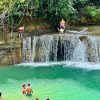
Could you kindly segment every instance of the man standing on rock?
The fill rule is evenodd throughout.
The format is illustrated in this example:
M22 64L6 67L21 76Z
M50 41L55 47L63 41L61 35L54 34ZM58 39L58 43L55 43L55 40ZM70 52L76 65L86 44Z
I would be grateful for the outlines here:
M17 29L17 30L19 33L19 37L22 37L25 29L24 30L24 26L22 26Z

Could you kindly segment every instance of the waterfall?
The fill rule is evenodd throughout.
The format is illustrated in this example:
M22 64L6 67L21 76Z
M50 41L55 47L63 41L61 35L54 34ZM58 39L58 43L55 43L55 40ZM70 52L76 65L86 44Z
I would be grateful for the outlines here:
M65 36L64 34L62 38L63 40L64 55L64 60L71 60L73 57L74 50L77 44L78 44L78 39L79 41L78 35L65 34Z
M35 49L36 45L37 41L38 41L38 37L33 37L33 45L32 49L33 47L32 52L32 62L36 61L35 60L34 57L35 59L35 51L36 47Z
M88 57L90 61L95 62L99 62L99 61L100 57L99 59L100 54L99 56L100 48L99 43L95 40L97 40L97 38L93 36L94 37L88 37L88 54L89 56Z
M79 42L75 50L74 51L73 57L72 60L76 61L80 61L87 62L87 48L84 42L80 41Z
M63 33L65 34L60 34L46 35L48 34L44 35L28 37L23 38L23 42L22 57L23 58L22 61L25 62L50 62L55 61L53 62L60 61L70 61L87 62L100 62L100 38L98 37L86 35L78 35Z
M53 40L52 36L48 35L50 36L43 36L40 38L41 44L40 51L41 49L40 57L40 61L43 62L48 62L50 58L50 52L51 44Z
M31 62L31 54L32 56L31 51L31 37L26 37L28 38L24 38L23 41L23 57L22 61L25 62Z

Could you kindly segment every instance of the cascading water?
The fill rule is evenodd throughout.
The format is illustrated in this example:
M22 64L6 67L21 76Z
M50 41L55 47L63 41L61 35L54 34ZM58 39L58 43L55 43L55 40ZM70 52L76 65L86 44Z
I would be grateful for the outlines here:
M100 47L96 37L88 37L88 54L89 56L88 57L90 61L95 62L99 62L99 61L100 57L99 59L100 54L99 56L100 48Z
M82 61L87 62L87 48L84 42L80 41L79 42L75 50L74 51L73 57L72 60L77 61Z
M23 62L31 62L32 57L31 50L32 52L31 47L31 38L29 37L25 38L23 40Z
M66 34L62 34L46 35L48 34L39 36L27 37L23 38L23 56L23 62L48 62L55 61L53 62L60 61L70 61L87 62L99 62L100 60L100 39L97 37L93 36L89 36L69 34L65 33Z

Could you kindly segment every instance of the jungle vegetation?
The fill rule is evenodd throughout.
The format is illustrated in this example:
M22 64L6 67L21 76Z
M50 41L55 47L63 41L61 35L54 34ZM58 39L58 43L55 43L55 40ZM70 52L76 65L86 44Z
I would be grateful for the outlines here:
M56 26L61 19L62 18L63 18L68 22L71 24L78 24L78 25L82 24L82 25L100 24L100 0L0 0L0 25L5 25L5 24L10 26L11 27L19 26L20 24L25 18L34 19L35 22L35 19L42 19L46 21L52 25L52 26Z

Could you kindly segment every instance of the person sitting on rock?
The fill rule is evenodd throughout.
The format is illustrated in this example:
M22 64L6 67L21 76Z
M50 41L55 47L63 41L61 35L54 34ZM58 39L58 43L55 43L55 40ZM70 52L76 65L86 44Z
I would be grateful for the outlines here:
M60 24L58 29L58 26L57 28L60 33L63 33L65 30L65 23L64 19L62 19L59 24Z
M60 22L60 29L66 30L65 29L65 22L63 18Z

